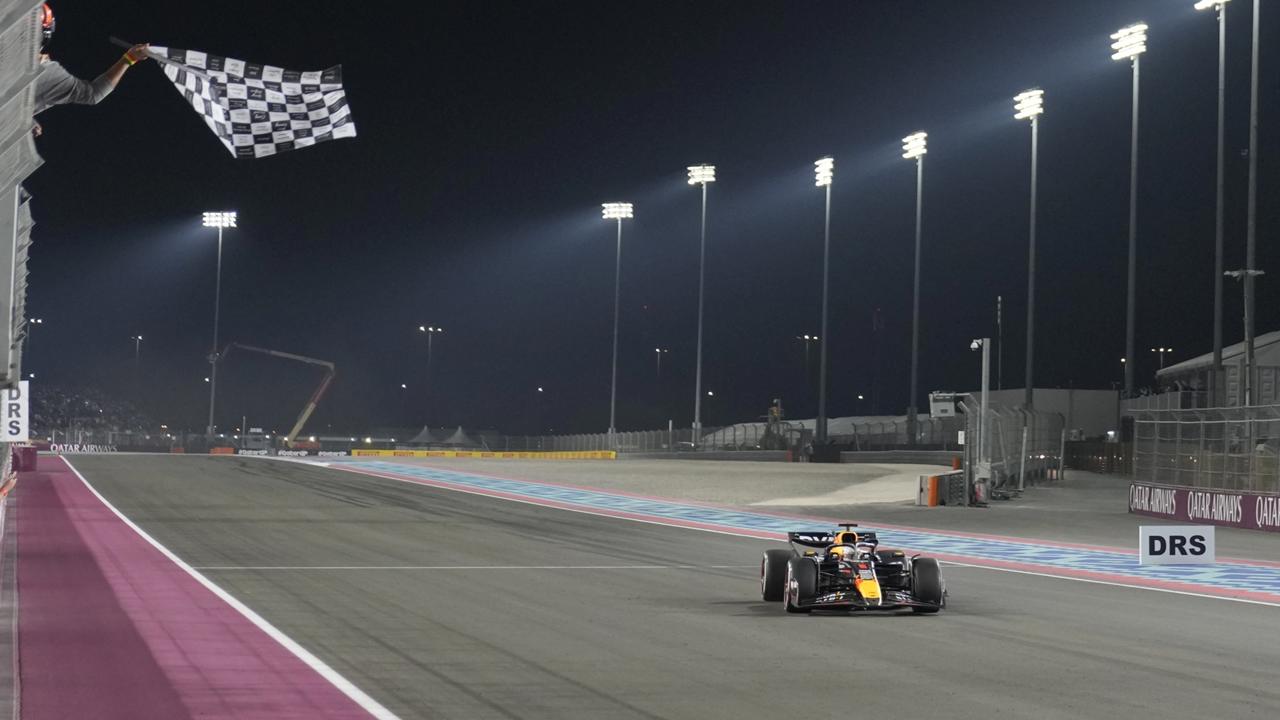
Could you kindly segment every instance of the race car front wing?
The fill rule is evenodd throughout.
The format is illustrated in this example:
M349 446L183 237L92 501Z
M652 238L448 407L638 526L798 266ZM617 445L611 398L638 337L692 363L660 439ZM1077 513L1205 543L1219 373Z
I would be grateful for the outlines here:
M798 607L816 609L828 608L832 609L878 611L917 607L942 609L947 601L944 593L942 604L926 602L917 599L909 593L895 590L885 590L879 602L867 600L854 590L822 593L809 600L802 600Z

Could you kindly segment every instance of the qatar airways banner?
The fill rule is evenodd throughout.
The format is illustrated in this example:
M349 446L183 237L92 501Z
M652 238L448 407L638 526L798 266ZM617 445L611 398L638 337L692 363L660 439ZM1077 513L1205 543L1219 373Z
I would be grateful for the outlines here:
M1129 512L1173 520L1275 532L1280 532L1280 494L1266 494L1158 485L1132 481L1129 493Z

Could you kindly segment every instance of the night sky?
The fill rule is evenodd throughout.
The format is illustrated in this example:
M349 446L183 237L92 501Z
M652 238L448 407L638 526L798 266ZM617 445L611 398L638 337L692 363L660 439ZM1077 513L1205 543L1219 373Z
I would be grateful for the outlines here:
M225 235L221 338L334 360L339 379L309 428L349 432L380 425L460 425L517 432L603 431L607 427L615 226L600 219L601 201L633 201L637 218L624 226L619 429L642 429L692 421L700 192L684 183L687 164L715 163L718 178L710 190L704 386L706 425L753 419L780 395L791 416L813 416L817 356L806 379L802 335L819 330L823 195L813 184L813 160L834 155L829 406L830 414L901 413L908 396L915 172L900 156L903 135L927 130L920 392L976 388L980 366L969 339L995 333L995 296L1005 297L1003 385L1022 386L1030 126L1011 117L1014 93L1044 87L1046 112L1041 121L1037 386L1109 388L1122 377L1127 239L1130 68L1110 59L1109 33L1136 20L1152 25L1142 64L1137 358L1139 387L1152 381L1156 344L1174 347L1173 361L1211 351L1217 23L1190 0L683 2L113 2L60 0L53 55L79 76L92 77L120 55L108 35L312 71L340 63L359 136L260 160L234 160L151 62L135 67L102 106L53 109L41 116L44 165L26 184L37 200L29 314L42 319L24 367L42 383L94 386L131 399L171 427L204 427L217 236L199 225L202 210L238 209L241 227ZM219 424L287 427L319 376L306 366L240 354L221 369ZM1244 265L1251 2L1236 0L1228 12L1227 269ZM1280 7L1263 7L1258 267L1280 273L1277 142ZM1259 334L1280 324L1280 290L1270 274L1258 284ZM1226 342L1242 338L1240 288L1227 282ZM438 325L428 406L422 324ZM133 334L144 336L135 389ZM654 347L670 348L657 378ZM877 307L885 329L872 332Z

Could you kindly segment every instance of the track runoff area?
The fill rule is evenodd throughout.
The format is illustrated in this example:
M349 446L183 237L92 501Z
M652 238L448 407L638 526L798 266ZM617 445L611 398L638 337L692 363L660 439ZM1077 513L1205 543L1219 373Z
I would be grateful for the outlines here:
M22 717L475 718L730 718L883 716L1014 717L1274 717L1280 705L1280 564L1257 560L1224 561L1200 568L1140 567L1129 549L935 529L985 511L984 523L1017 516L1018 509L902 511L915 524L872 522L883 542L943 558L950 603L940 615L788 614L759 596L759 557L789 530L832 526L832 518L800 517L744 502L713 503L696 479L719 473L799 491L805 466L744 463L523 462L350 460L325 463L230 457L100 455L40 458L39 470L21 477L8 518L18 541L17 574ZM666 498L635 493L635 488L664 490ZM1219 556L1232 541L1219 533ZM681 484L694 490L671 500Z

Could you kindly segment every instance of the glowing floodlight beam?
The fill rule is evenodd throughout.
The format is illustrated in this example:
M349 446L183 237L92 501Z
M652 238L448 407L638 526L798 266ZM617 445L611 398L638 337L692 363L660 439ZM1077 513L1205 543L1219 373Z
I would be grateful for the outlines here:
M1019 94L1014 98L1015 108L1015 119L1033 119L1043 113L1043 90L1039 89L1032 89Z
M1211 9L1221 10L1223 7L1229 0L1199 0L1194 4L1194 9L1199 11Z
M920 131L903 138L903 159L916 159L921 157L927 153L927 133Z
M613 203L602 203L603 219L610 220L617 220L633 218L633 207L632 203L627 203L615 202Z
M830 157L826 157L815 161L815 186L822 187L830 186L833 182L834 168L834 159Z
M237 214L234 210L227 212L203 212L203 226L209 228L233 228L237 227Z
M715 166L711 165L697 165L688 167L688 183L691 185L705 185L715 181Z
M1112 60L1122 60L1136 57L1146 51L1147 32L1148 26L1142 23L1138 23L1121 29L1110 36L1114 41L1111 46L1115 52L1112 56Z

